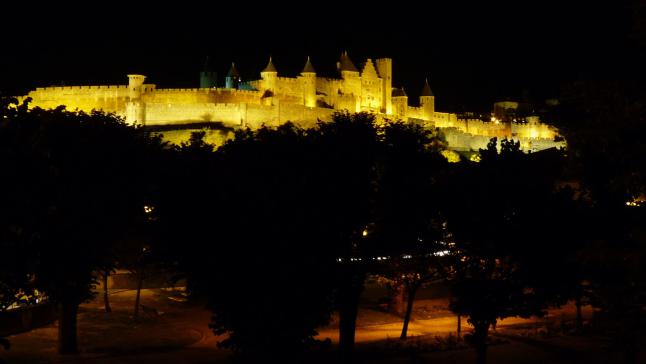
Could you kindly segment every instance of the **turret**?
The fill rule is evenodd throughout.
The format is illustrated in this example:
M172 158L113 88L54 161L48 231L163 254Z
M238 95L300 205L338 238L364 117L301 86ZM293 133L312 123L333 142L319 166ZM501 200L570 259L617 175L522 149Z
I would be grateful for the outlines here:
M359 71L349 57L347 51L344 51L341 55L339 60L337 63L337 68L340 73L342 78L345 79L352 77L359 77Z
M434 108L434 104L435 98L433 93L430 87L427 79L426 79L419 98L419 102L424 114L424 119L428 120L432 120L435 111Z
M272 61L272 57L270 55L269 61L267 65L261 72L262 83L262 87L264 90L268 90L272 93L276 92L278 72Z
M343 80L343 90L345 94L350 94L354 95L355 101L355 112L359 112L361 109L361 80L358 69L356 67L349 57L347 51L344 51L337 63L337 68Z
M133 124L137 123L144 125L145 123L145 103L141 99L143 84L146 77L143 75L133 74L129 74L128 79L129 99L126 103L126 122Z
M209 57L207 57L202 71L200 73L200 88L217 88L217 72L213 71L211 65L209 61Z
M310 107L316 107L316 72L312 64L309 55L299 78L301 82L302 86L303 94L303 101L305 106Z
M376 65L377 71L379 75L382 79L382 105L381 112L385 113L389 115L393 113L392 106L392 59L388 58L376 59Z
M393 114L405 120L408 113L408 97L405 92L404 88L398 89L400 88L393 88L392 93L392 102Z
M225 78L225 88L232 88L236 89L238 88L241 81L241 78L239 73L236 68L234 63L232 61L232 65Z
M139 99L141 97L142 87L145 80L146 76L137 74L129 74L128 77L129 81L128 86L129 92L129 96L131 100Z

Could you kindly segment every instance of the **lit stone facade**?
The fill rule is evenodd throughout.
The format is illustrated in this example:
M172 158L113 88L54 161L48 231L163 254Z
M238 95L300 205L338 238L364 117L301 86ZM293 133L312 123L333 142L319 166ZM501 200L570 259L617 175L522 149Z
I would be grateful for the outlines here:
M404 90L393 87L392 60L388 58L365 61L359 70L345 51L337 62L338 78L319 77L309 57L300 75L293 77L281 77L271 59L255 81L242 82L234 64L226 77L225 87L162 89L153 84L146 84L144 75L128 75L128 85L108 86L82 86L37 88L26 96L32 99L31 107L53 108L63 104L70 110L77 109L87 111L97 109L115 113L125 118L126 122L147 125L186 124L190 123L216 121L232 126L257 128L262 125L275 126L289 121L305 127L313 126L318 120L329 121L334 111L345 110L353 112L367 111L375 114L379 120L393 120L398 119L420 123L425 126L442 128L451 147L455 149L476 149L484 147L491 137L519 139L524 149L541 149L562 144L554 141L557 131L535 119L523 124L505 122L459 119L456 114L435 111L435 97L426 81L419 98L418 106L411 106Z

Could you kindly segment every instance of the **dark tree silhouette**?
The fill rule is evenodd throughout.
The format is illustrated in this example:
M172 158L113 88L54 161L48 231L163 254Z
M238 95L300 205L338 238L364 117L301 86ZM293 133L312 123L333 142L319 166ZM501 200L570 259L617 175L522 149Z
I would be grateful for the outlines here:
M541 314L553 300L541 289L545 271L549 270L546 264L552 254L557 254L544 244L555 238L549 217L554 210L553 200L556 178L559 174L558 163L546 163L540 156L522 153L517 142L502 140L499 154L495 137L485 150L481 150L481 160L479 164L463 163L449 180L453 191L446 207L448 218L448 228L453 235L456 245L452 277L453 294L450 308L458 314L466 316L475 329L471 341L477 352L477 363L486 362L486 343L488 330L499 319L514 316L526 317Z
M436 180L445 173L449 163L439 152L447 147L437 130L429 130L416 125L399 122L391 122L384 126L378 164L377 193L375 201L375 221L369 235L369 239L374 245L371 250L380 257L390 257L380 265L379 273L382 280L395 288L402 287L406 296L406 304L401 339L406 338L416 292L422 285L444 278L444 270L441 256L449 248L443 238L444 231Z
M0 171L0 178L3 182L3 193L0 193L0 313L5 312L11 305L29 303L34 300L32 280L36 262L36 256L34 248L34 242L37 236L34 226L38 218L32 208L35 204L36 194L32 193L37 182L36 175L24 159L17 158L20 154L20 148L16 149L15 140L10 132L0 132L0 163L3 167ZM16 100L0 98L0 130L17 126L9 122L26 106L16 105ZM0 337L0 346L8 350L10 346L8 339ZM16 106L23 108L19 111Z
M318 169L316 179L320 186L317 190L316 201L319 208L316 219L322 222L319 231L330 244L334 255L341 260L336 266L336 300L339 316L339 349L343 361L352 362L359 300L368 270L367 260L372 256L367 239L362 239L363 232L372 221L372 207L376 189L376 166L379 150L378 129L372 115L365 113L352 114L346 113L335 113L331 123L319 123L318 127L310 133L317 152L313 163Z
M646 150L642 138L645 132L646 98L642 83L637 80L614 80L610 81L579 81L563 85L561 103L548 113L549 119L561 129L568 141L570 169L574 178L578 181L584 198L592 207L588 227L591 237L581 253L583 277L590 283L587 292L591 303L602 310L598 326L615 338L615 345L625 352L625 361L629 363L636 362L640 339L643 335L643 308L646 303L646 275L642 264L637 263L645 255L646 241L644 237L646 189Z
M307 143L304 131L289 123L275 129L263 128L256 131L244 130L237 132L236 138L213 153L213 147L204 143L198 133L178 150L182 165L179 176L172 178L173 188L186 187L192 189L204 186L205 193L196 198L164 199L159 206L159 221L170 230L167 235L182 242L176 256L180 270L186 274L193 296L207 299L209 309L214 313L211 326L216 334L227 333L227 338L219 345L233 349L244 358L255 361L260 356L267 358L295 359L314 343L315 329L328 322L331 306L334 255L325 247L329 242L319 233L321 224L316 211L319 207L313 197L319 184L312 159L315 154L311 143Z
M2 138L9 142L16 159L16 165L26 166L38 182L25 185L32 197L21 202L28 205L35 217L28 228L38 237L32 242L37 259L34 269L34 286L46 294L48 299L59 304L59 351L64 354L77 352L76 319L79 304L92 297L98 269L105 269L113 258L112 243L120 235L136 216L143 214L143 199L147 177L144 163L161 145L160 138L151 138L139 130L129 126L113 115L100 112L70 112L61 107L54 110L29 109L23 106L2 111L9 116L3 120Z

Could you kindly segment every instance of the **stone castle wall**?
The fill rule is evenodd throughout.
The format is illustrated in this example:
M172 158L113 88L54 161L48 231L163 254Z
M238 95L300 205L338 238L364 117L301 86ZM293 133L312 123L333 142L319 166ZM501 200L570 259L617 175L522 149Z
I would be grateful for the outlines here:
M199 122L219 121L228 125L255 128L265 125L270 126L277 126L289 121L304 127L314 126L319 119L329 121L334 110L325 108L311 108L301 105L289 104L272 106L257 104L233 103L194 103L188 104L146 103L146 125L185 124Z
M37 88L24 97L29 97L33 99L33 105L46 109L55 108L61 105L65 105L69 110L73 110L77 109L87 111L94 109L100 109L109 112L114 112L120 114L125 113L125 105L129 98L129 91L127 86L121 85L111 85L109 86L76 86L54 87Z
M257 128L262 125L275 126L290 121L304 127L314 126L318 120L329 121L335 110L348 110L352 112L367 111L375 113L379 121L390 119L400 119L446 130L448 143L456 148L475 149L484 148L491 137L513 137L528 141L534 140L553 141L557 134L556 130L529 117L526 124L487 122L477 119L460 119L454 114L434 111L435 98L431 94L420 98L420 106L410 106L406 95L392 96L392 61L388 59L376 59L376 69L372 60L367 59L361 72L343 70L340 78L330 78L316 77L314 73L304 73L297 77L278 77L276 72L261 72L261 79L247 82L254 90L244 90L229 88L193 88L159 89L153 84L144 84L145 75L128 75L130 84L114 86L83 86L38 88L27 95L33 99L31 107L54 108L64 104L70 110L77 109L87 111L98 109L118 114L129 122L147 125L178 124L217 121L233 126ZM529 149L531 144L524 142ZM544 145L538 142L533 145ZM383 113L389 110L393 113Z

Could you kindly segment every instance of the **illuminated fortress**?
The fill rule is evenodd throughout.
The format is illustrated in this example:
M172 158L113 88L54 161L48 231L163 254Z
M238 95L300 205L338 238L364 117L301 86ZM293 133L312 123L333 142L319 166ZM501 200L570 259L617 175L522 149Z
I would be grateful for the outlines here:
M123 116L127 122L145 125L174 125L210 122L221 122L227 126L257 128L262 125L275 126L289 121L304 127L313 126L318 120L329 121L334 111L345 110L356 112L364 111L374 113L379 120L398 119L419 123L427 127L438 127L443 130L451 148L465 150L483 148L491 137L519 139L524 150L538 150L561 145L555 141L556 130L540 122L537 117L529 117L518 123L503 118L505 110L512 110L519 104L510 102L496 104L501 114L488 120L460 118L456 114L435 111L435 97L427 81L423 85L417 106L411 106L404 89L393 87L392 60L388 58L368 59L358 69L345 51L337 62L338 78L319 77L309 57L298 77L281 77L270 58L259 79L243 82L233 63L226 76L224 87L217 87L215 72L201 72L200 88L186 88L164 89L146 83L143 75L128 75L128 85L52 87L38 88L22 98L31 97L31 107L53 108L63 104L69 109L88 111L97 109Z

